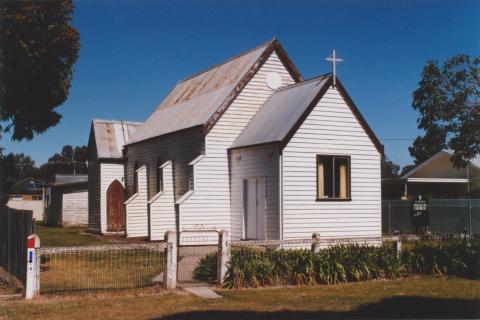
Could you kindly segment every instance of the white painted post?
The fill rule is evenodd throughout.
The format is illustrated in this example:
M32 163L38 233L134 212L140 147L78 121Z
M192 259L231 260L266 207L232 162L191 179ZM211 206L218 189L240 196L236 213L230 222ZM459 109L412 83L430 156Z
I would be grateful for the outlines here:
M227 230L223 230L219 232L219 238L218 257L217 276L217 280L220 285L223 284L224 279L227 272L227 265L230 260L231 251L230 248L230 241L229 234Z
M27 246L27 273L25 291L25 299L30 300L40 293L40 258L38 254L36 249L40 247L40 238L36 234L28 235Z
M313 233L312 236L312 247L311 249L313 253L318 253L320 250L320 234L316 233Z
M396 244L396 248L397 258L400 258L402 248L402 244L400 236L397 239Z
M177 274L177 236L175 231L166 231L165 237L167 240L167 244L165 258L164 282L167 289L172 289L176 288Z

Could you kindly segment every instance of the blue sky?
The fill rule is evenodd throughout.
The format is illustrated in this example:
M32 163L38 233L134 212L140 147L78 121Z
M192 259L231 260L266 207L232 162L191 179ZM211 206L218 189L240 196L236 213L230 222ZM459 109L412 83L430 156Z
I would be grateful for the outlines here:
M411 94L419 81L421 69L429 58L441 60L459 53L480 55L480 1L272 1L178 1L80 1L76 2L73 24L80 32L82 46L68 100L58 110L63 116L61 123L31 141L17 143L4 136L0 142L7 152L21 152L31 155L38 165L66 144L77 145L87 144L91 119L98 118L144 121L178 80L258 45L276 36L306 79L330 71L331 66L323 59L335 48L338 55L346 61L338 66L339 77L376 134L385 146L387 156L402 166L412 162L407 149L412 141L386 139L413 139L419 134L416 125L417 114L411 109Z

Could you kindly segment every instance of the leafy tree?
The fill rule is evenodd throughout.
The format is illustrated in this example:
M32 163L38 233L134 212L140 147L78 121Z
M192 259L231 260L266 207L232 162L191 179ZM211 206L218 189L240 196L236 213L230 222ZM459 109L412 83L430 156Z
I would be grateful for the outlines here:
M47 162L40 167L40 175L42 179L48 182L52 182L54 178L55 174L88 174L87 161L87 146L78 146L74 148L70 145L65 145L62 149L60 153L55 154L47 160Z
M394 163L385 156L381 163L381 177L384 178L393 178L398 177L399 169L400 171L400 166Z
M458 55L445 61L444 65L440 67L437 61L428 61L422 72L422 78L417 89L413 94L413 108L419 112L418 128L425 130L425 135L416 139L409 151L415 160L415 164L419 164L443 148L447 147L453 151L452 160L456 167L463 167L467 165L469 160L480 152L480 56L472 59L467 55Z
M17 182L23 179L30 177L39 177L39 169L35 167L34 161L28 156L22 153L18 154L10 153L0 159L0 167L2 170L2 174L1 185L0 189L5 191L1 200L5 201L6 190L9 190L12 185Z
M77 60L80 46L79 39L79 34L70 24L72 14L74 6L71 0L56 0L42 1L38 0L10 1L0 1L0 133L12 131L12 140L32 139L34 135L45 132L48 128L55 125L60 121L61 115L54 110L66 100L71 83L73 72L73 66Z

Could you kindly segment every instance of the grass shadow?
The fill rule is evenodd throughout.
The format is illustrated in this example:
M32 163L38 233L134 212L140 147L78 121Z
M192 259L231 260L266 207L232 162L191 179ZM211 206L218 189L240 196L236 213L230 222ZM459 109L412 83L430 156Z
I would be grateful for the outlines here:
M225 311L217 310L180 313L157 319L162 320L205 319L205 320L228 319L246 319L250 320L279 319L330 319L334 318L339 319L409 319L425 319L429 318L442 319L452 319L465 318L476 319L480 318L480 300L452 299L408 296L406 297L395 297L386 299L376 303L364 305L354 310L342 312L320 311L305 312L303 311L287 311L265 312L243 311Z

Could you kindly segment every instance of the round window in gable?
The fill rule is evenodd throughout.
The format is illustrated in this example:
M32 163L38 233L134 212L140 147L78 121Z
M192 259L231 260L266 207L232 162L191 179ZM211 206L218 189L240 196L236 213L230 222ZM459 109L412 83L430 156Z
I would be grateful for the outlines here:
M282 84L282 79L279 73L275 72L269 72L266 76L266 82L268 87L275 90L276 89L278 89Z

